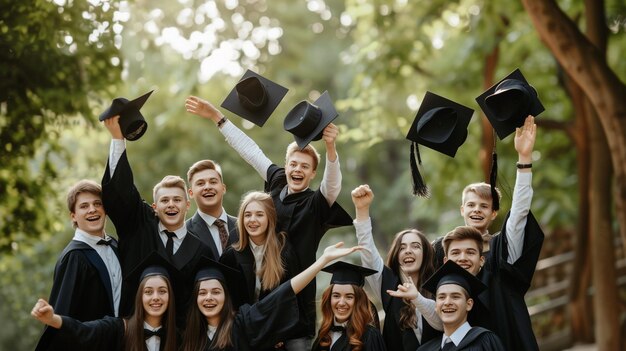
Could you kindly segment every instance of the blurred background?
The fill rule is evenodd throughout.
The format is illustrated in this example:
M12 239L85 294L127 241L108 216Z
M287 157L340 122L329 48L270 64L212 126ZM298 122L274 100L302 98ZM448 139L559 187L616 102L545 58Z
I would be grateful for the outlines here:
M343 189L338 202L353 215L350 191L360 184L370 184L375 194L372 215L377 245L384 258L394 233L415 226L433 239L464 223L459 212L462 188L470 182L487 181L494 141L493 131L473 99L518 67L537 91L546 109L537 119L538 135L533 156L533 211L547 235L531 289L526 297L541 350L560 350L583 344L594 344L598 350L624 350L626 331L626 87L626 4L621 0L296 0L139 0L135 1L67 0L0 0L0 321L0 350L32 350L43 328L28 313L38 297L48 297L56 258L73 234L64 195L70 185L83 177L100 181L108 157L109 135L96 118L117 97L135 98L152 89L156 90L141 111L150 125L140 141L126 143L137 186L149 203L152 186L168 173L184 177L190 164L208 157L221 163L228 189L224 205L228 213L236 214L242 193L264 187L261 178L225 142L213 123L185 112L184 99L193 94L219 105L248 68L290 89L263 129L225 111L227 116L257 142L271 160L283 165L285 147L293 138L282 127L283 117L299 100L313 101L327 89L341 114L335 122L341 129L337 144L343 175ZM429 199L413 197L409 169L409 141L404 139L427 90L475 109L466 142L452 158L423 147L420 170L432 194ZM495 143L499 159L498 185L503 193L500 213L490 232L498 232L511 203L517 159L511 136ZM352 227L330 230L319 247L338 241L356 242ZM323 142L313 142L321 153L325 153ZM115 228L109 223L106 231L115 236ZM329 279L321 273L319 287ZM317 189L322 172L312 184Z

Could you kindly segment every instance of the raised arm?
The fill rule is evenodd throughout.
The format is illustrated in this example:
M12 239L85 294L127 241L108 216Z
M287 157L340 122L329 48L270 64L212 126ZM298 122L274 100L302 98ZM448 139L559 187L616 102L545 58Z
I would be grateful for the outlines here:
M356 251L360 251L364 249L360 246L355 246L348 248L343 248L343 241L336 244L328 247L327 247L319 258L311 265L303 271L295 276L290 280L293 291L297 294L305 288L315 277L317 273L329 263L334 260L345 256Z
M222 113L209 102L196 96L191 96L186 99L185 107L186 111L212 121L216 124L228 143L232 147L238 152L241 157L255 169L264 180L267 180L267 170L272 164L271 160L265 156L263 152L256 143L232 123L226 119Z
M407 279L408 282L397 286L397 290L387 290L388 294L394 297L410 300L416 307L416 308L428 323L436 330L443 331L443 323L436 311L436 302L421 295L411 280Z
M532 183L532 175L531 168L518 168L509 219L506 224L506 231L508 246L508 256L507 261L512 264L520 257L523 251L524 232L533 194ZM518 152L518 164L523 165L530 165L532 162L532 154L536 137L536 125L534 122L534 117L529 115L526 119L524 125L520 128L516 128L514 143L516 151Z
M325 141L326 149L326 160L324 173L320 187L321 192L328 202L331 207L338 197L341 190L342 176L340 169L340 165L336 148L335 141L339 133L338 127L331 122L323 131L323 140Z
M360 250L361 261L363 266L378 271L376 273L366 277L366 282L370 288L372 294L380 301L382 301L381 291L382 281L382 274L384 263L382 258L379 253L374 241L372 233L372 226L369 211L370 206L373 201L374 196L373 192L368 185L360 185L351 192L352 200L355 206L356 217L353 223L355 227L358 245L362 246L368 250Z

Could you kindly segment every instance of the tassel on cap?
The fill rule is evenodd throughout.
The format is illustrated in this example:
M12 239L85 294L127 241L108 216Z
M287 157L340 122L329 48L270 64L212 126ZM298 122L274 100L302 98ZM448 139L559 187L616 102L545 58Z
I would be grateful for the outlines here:
M418 168L418 163L421 164L421 158L419 153L419 149L417 143L412 142L410 146L410 162L412 178L413 190L413 195L415 195L428 198L430 195L429 191L426 185L423 180ZM416 160L416 153L417 155L417 163Z
M489 178L489 182L491 186L492 204L494 212L499 210L499 196L496 190L497 174L497 154L494 147L492 155L492 160L490 174Z

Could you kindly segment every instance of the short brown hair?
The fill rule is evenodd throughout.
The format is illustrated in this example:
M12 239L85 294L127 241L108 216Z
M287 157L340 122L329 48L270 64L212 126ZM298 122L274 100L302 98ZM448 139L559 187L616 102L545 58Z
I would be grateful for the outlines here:
M468 185L463 189L462 196L462 202L461 206L465 204L466 195L471 192L475 193L477 195L482 199L486 200L491 199L492 201L492 207L493 205L493 199L491 189L491 185L487 183L483 182L473 183ZM496 186L495 190L498 196L498 200L501 200L501 194L500 190Z
M221 181L223 182L222 170L220 165L216 161L205 159L207 160L202 160L198 161L192 165L189 169L187 173L187 181L190 185L192 182L193 176L197 173L208 169L216 171L219 175Z
M483 253L483 240L482 235L479 230L471 226L458 226L453 230L446 234L443 239L442 243L444 250L445 256L447 256L449 247L451 242L469 239L475 241L477 245L478 251L481 257Z
M97 196L101 198L102 196L102 190L101 185L94 181L86 179L83 179L74 184L68 191L67 198L67 203L68 209L70 213L74 213L75 208L78 195L81 193L89 193Z
M286 151L285 162L289 162L290 156L296 152L300 152L308 155L312 157L313 161L313 165L312 166L313 170L317 170L317 166L319 165L320 161L320 155L314 147L309 143L304 149L300 149L296 142L291 142L288 146Z
M182 189L185 195L185 199L188 200L188 196L186 183L181 177L173 175L167 175L158 183L154 186L153 191L153 198L155 203L157 201L156 194L161 188L178 188Z

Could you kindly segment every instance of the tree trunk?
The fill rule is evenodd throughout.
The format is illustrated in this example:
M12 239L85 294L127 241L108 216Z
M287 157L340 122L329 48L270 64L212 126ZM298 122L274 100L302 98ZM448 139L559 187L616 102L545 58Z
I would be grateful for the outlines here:
M626 92L626 87L608 66L601 51L590 42L558 6L554 0L521 0L540 37L566 71L584 92L595 109L606 136L616 180L615 212L619 221L622 243L626 249Z

